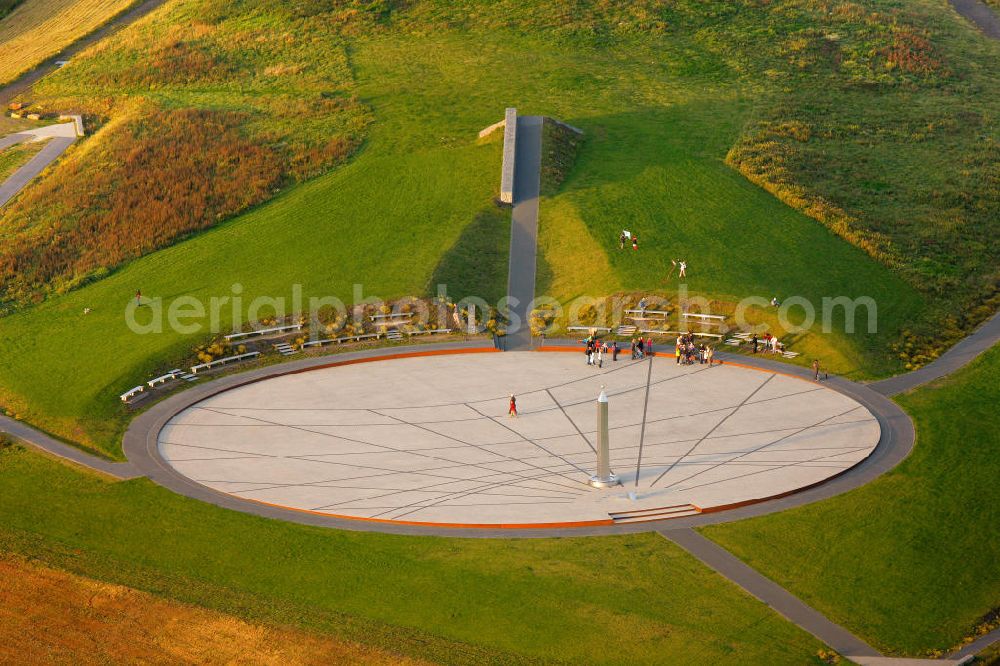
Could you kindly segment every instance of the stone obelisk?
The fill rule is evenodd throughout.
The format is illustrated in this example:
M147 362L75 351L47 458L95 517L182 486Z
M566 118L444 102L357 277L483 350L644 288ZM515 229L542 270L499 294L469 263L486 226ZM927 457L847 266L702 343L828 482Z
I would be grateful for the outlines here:
M608 413L609 406L607 396L603 386L597 401L597 473L590 480L590 485L599 488L606 488L611 486L618 485L619 481L616 475L612 473L610 466L610 455Z

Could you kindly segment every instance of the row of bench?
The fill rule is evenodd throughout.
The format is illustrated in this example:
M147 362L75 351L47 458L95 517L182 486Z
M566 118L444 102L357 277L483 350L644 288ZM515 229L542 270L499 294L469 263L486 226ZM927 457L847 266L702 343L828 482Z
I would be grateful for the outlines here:
M165 374L150 380L144 385L137 386L120 395L120 401L127 403L136 396L144 393L147 387L151 389L172 380L181 379L192 382L197 380L197 373L230 363L248 360L260 356L261 352L255 351L217 359L213 361L192 366L189 372L179 369L174 369ZM310 341L303 343L302 348L370 339L378 339L383 337L383 333L370 333L331 339ZM246 333L234 334L238 336L257 335L276 332L301 329L301 325L290 325ZM453 329L435 329L420 331L406 331L405 335L411 335L450 333ZM274 346L284 355L290 355L295 352L290 345L285 343ZM396 330L394 335L385 335L390 339L402 339L402 332Z
M725 320L727 316L721 315L716 315L696 313L682 313L681 317L687 319L699 319L708 322L721 322ZM666 311L647 309L631 309L625 311L625 315L638 315L641 317L648 315L659 315L659 318L665 318L672 313Z
M150 380L144 385L137 386L120 395L120 401L127 403L136 396L144 393L147 387L151 389L172 380L179 379L191 382L196 381L198 372L211 369L224 364L246 360L259 356L260 352L255 351L228 357L221 358L210 362L196 365L191 367L189 372L179 369L172 370L165 374Z
M633 334L637 331L643 334L668 335L675 335L688 334L690 331L683 331L656 329L638 329L633 326L622 326L618 328L618 334L627 337ZM585 326L572 326L568 327L568 331L585 332L595 331L604 332L609 332L613 329L607 327ZM691 334L697 336L719 339L723 337L721 334L696 332Z
M231 342L232 341L250 337L263 336L273 334L283 333L294 330L297 331L302 329L303 325L300 323L255 330L247 332L242 332L224 336L224 339Z
M402 339L402 333L409 336L427 334L452 333L452 329L448 328L437 329L418 331L396 331L385 334L380 332L347 336L338 338L308 341L302 344L302 348L323 346L331 344L341 344L347 342L351 342L372 339L380 339L384 335L389 339Z

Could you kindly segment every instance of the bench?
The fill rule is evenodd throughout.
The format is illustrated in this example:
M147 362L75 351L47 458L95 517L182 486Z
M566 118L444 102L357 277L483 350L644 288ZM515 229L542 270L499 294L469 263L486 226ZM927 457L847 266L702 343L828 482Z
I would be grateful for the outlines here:
M641 329L639 333L654 334L683 335L692 335L698 337L709 337L717 339L724 337L720 334L683 331L662 330L652 329Z
M681 317L688 318L697 318L705 320L711 320L720 322L725 320L726 317L722 315L714 315L695 313L683 313Z
M610 332L612 329L608 327L590 326L571 326L566 329L572 331L581 331L588 332L592 330L597 331L606 332Z
M142 393L145 391L145 387L140 385L131 389L125 393L120 396L121 402L128 403L130 399L137 395Z
M337 338L307 341L302 344L302 348L323 346L329 344L338 344L350 341L360 341L366 339L377 339L381 337L382 333L371 333L369 334L362 334Z
M669 313L665 311L653 310L642 310L634 309L625 311L626 318L634 320L664 320L668 318ZM646 316L648 315L655 315L653 316Z
M302 324L297 324L274 327L246 332L237 333L225 336L224 337L225 340L230 341L253 336L258 336L276 333L280 333L292 330L302 330Z
M402 318L411 318L413 315L413 313L391 313L387 314L377 314L370 317L371 321L383 321L387 319Z
M407 331L406 334L409 335L434 334L443 333L451 333L453 329L447 328L443 329L437 329L418 331Z
M147 382L147 385L152 388L169 380L177 379L184 372L179 369L175 369L159 377L153 379Z
M731 346L741 346L741 345L743 341L739 339L734 338L730 338L730 339L725 340L725 344Z
M228 357L221 358L210 362L196 365L191 367L191 374L197 374L199 370L209 370L217 366L232 362L237 362L254 358L260 355L260 351L255 351Z

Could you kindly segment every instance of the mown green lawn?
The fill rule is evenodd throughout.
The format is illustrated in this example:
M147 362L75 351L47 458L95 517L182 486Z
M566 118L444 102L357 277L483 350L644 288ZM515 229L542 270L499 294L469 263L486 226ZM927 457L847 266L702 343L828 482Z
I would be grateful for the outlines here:
M602 296L623 288L659 288L670 256L685 254L692 267L691 291L732 297L801 294L817 301L822 296L874 296L879 302L879 336L817 338L834 371L872 373L883 369L868 352L877 341L893 335L920 305L920 296L885 269L807 217L793 212L722 164L752 104L754 92L719 58L697 53L683 34L667 41L625 40L610 47L583 41L550 43L531 35L442 33L433 37L396 34L354 40L350 53L361 98L374 109L375 121L368 141L354 161L220 227L132 263L100 281L1 320L0 399L11 410L58 435L117 456L124 417L116 397L204 339L206 333L136 335L124 324L123 309L137 288L148 298L225 297L240 283L244 304L257 295L290 297L292 285L301 283L304 295L334 295L351 303L355 284L363 284L365 294L387 298L434 293L438 280L449 280L452 296L503 294L505 279L507 218L493 207L500 162L499 136L477 142L476 131L499 118L505 106L558 117L582 127L588 134L580 160L560 196L542 203L541 293L563 298L585 293ZM640 231L644 244L638 256L621 256L613 246L618 227L626 223ZM51 341L71 344L73 372L66 373L67 354L53 352ZM513 79L494 63L507 60L520 74ZM228 324L229 308L223 308L222 325Z
M16 447L0 454L0 550L37 558L50 565L254 619L321 630L446 663L514 663L539 660L566 663L667 663L798 664L820 663L813 657L822 645L658 535L601 538L492 540L404 537L313 528L256 518L182 498L145 480L110 483Z
M1000 541L996 540L1000 516L1000 433L995 408L1000 395L1000 346L953 377L897 398L913 417L918 435L915 450L900 466L868 486L827 501L775 515L705 528L704 533L832 618L886 651L914 655L954 646L990 610L1000 606Z

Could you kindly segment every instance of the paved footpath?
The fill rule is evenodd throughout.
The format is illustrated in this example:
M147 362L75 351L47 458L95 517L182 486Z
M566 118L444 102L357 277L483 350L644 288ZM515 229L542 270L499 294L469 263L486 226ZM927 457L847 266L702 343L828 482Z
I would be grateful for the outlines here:
M986 35L994 39L1000 39L1000 14L980 0L948 0L953 8L962 16L974 24Z
M19 143L48 140L48 142L37 154L0 184L0 207L4 206L48 166L65 152L78 139L75 122L67 122L26 130L0 138L0 150Z
M769 579L759 573L720 546L691 529L676 529L662 528L657 531L663 536L687 551L709 567L721 574L795 624L812 634L835 651L852 659L858 656L881 656L878 651L842 627L833 623L820 613Z
M119 463L104 460L72 446L63 443L19 421L0 415L0 432L6 433L23 442L52 455L101 473L123 480L142 476L129 462Z
M536 261L539 205L542 131L543 118L539 116L522 116L517 118L517 141L515 155L515 177L509 263L508 294L511 303L510 312L513 321L520 320L520 327L506 340L508 351L531 349L530 305L535 295Z
M956 344L939 358L926 366L914 371L869 384L872 389L888 396L894 396L950 374L971 363L974 359L1000 341L1000 314L999 312L974 332Z

